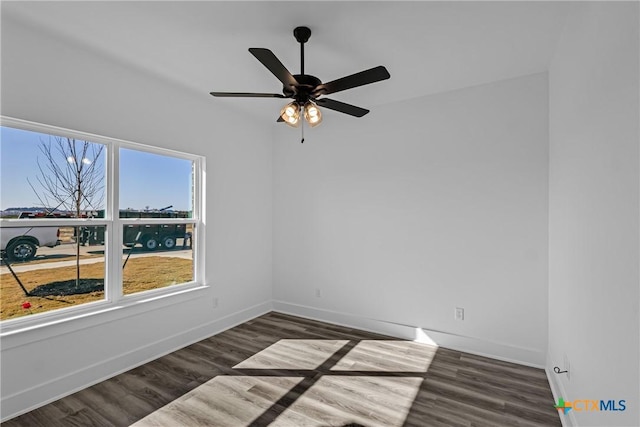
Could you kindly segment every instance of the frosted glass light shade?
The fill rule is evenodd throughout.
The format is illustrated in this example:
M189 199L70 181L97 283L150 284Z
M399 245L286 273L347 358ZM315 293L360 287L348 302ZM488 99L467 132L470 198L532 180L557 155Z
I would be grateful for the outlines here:
M280 116L288 126L296 128L300 125L300 108L298 104L294 101L284 106L280 112Z
M310 127L314 127L318 125L322 122L322 115L321 111L316 104L309 100L304 107L304 118L308 123Z

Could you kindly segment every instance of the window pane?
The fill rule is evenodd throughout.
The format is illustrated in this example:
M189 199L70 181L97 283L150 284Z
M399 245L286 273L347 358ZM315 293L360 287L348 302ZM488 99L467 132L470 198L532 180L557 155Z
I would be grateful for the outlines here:
M120 149L120 190L120 217L192 217L193 209L193 161L129 149Z
M105 145L76 139L23 130L2 126L0 130L0 148L1 154L0 167L0 210L3 218L32 218L103 217L105 194L105 166L106 152Z
M136 224L123 226L123 291L125 295L189 282L194 280L193 248L194 224Z
M105 275L104 244L105 226L77 227L39 227L0 227L0 237L3 253L0 269L0 320L10 319L64 308L104 299L104 281Z

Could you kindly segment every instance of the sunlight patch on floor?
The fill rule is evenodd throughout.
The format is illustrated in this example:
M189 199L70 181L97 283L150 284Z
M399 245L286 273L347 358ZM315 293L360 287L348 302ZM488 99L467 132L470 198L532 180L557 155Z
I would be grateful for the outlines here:
M364 371L387 372L426 372L437 350L437 347L417 342L398 340L363 340L330 369L334 371Z
M368 426L402 427L438 347L420 342L399 340L366 340L282 339L234 366L235 372L217 376L137 422L136 427L187 425L228 426L233 427L248 426L257 421L270 422L264 417L286 401L285 408L269 426L341 426L355 423Z
M302 370L312 370L317 368L335 353L339 349L349 342L348 340L297 339L282 339L233 367L235 369L279 369Z
M377 426L384 427L401 427L407 416L423 380L421 377L385 377L332 375L322 377L308 390L283 412L269 426L341 426L356 423L371 427Z
M131 425L137 427L166 426L206 426L231 427L248 426L299 383L304 378L298 377L250 376L218 376L203 384Z

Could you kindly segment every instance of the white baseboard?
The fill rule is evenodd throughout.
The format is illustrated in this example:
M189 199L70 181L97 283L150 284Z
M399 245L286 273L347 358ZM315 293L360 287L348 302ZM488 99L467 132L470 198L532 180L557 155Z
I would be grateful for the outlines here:
M553 396L555 402L557 402L560 397L566 398L567 395L561 382L557 381L557 375L550 368L550 366L546 366L545 369L546 374ZM563 427L574 427L578 425L573 411L569 411L566 415L565 413L559 411L560 419ZM547 360L551 360L549 355Z
M484 340L477 338L458 335L380 320L374 319L313 307L273 300L273 307L274 311L345 326L405 339L415 340L420 337L422 341L429 338L439 346L495 359L544 369L545 365L545 353L539 350Z
M272 301L266 301L172 336L165 337L161 340L148 344L106 360L102 360L92 365L30 388L26 389L3 398L0 404L2 416L0 422L3 422L93 385L199 341L224 331L235 326L272 311Z

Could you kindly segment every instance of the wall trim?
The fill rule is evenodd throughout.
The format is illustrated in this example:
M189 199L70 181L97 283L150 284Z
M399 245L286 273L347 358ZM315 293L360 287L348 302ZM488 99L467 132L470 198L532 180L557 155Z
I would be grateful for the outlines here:
M0 405L2 417L0 422L3 422L86 388L187 346L222 332L226 330L272 311L272 301L265 301L201 325L145 345L106 360L100 361L49 381L2 398Z
M383 320L373 319L355 315L282 301L273 300L273 310L281 313L293 315L359 329L371 332L389 335L398 338L416 340L419 335L426 336L439 346L455 350L508 362L544 369L545 365L545 352L538 350L485 340L479 338L463 336L445 332L426 329L415 326L400 324Z
M555 402L557 402L559 397L566 397L567 395L561 382L560 382L555 379L559 377L555 374L550 366L545 366L545 371L552 393ZM566 414L562 413L564 412L559 412L559 417L561 421L563 427L570 427L579 426L575 418L574 411L570 411ZM550 361L551 359L550 355L547 356L547 361Z

